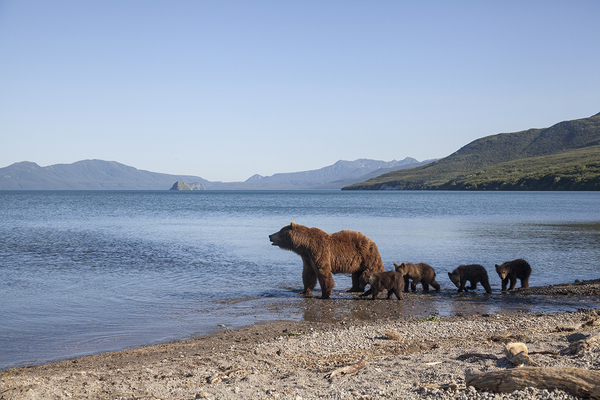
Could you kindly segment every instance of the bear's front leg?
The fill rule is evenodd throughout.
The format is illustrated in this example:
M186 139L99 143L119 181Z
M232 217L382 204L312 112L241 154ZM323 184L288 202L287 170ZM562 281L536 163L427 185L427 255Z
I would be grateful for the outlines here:
M303 258L303 269L302 276L304 287L304 291L301 293L306 296L310 296L313 290L316 285L317 280L317 276L313 267L311 264L310 260Z
M409 279L407 275L404 275L403 279L404 281L404 292L409 292Z
M512 278L511 276L510 281L510 285L508 290L510 290L508 291L514 290L514 289L516 285L516 278Z
M371 294L372 294L373 291L371 287L370 289L361 294L359 297L365 297Z
M506 291L507 289L508 284L509 280L509 278L507 277L502 280L502 291Z
M373 290L372 293L372 300L376 300L377 296L378 296L379 292L378 290Z

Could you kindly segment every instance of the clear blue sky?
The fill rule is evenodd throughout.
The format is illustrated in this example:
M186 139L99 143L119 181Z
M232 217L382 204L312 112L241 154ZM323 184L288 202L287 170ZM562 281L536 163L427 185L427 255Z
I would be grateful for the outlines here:
M212 181L242 181L256 173L263 175L321 168L340 159L368 158L388 161L412 156L419 160L445 157L474 139L498 133L550 126L560 121L587 117L600 112L600 1L323 1L187 1L111 0L61 1L0 0L0 168L21 161L33 161L43 166L89 159L109 160L156 172L197 175Z

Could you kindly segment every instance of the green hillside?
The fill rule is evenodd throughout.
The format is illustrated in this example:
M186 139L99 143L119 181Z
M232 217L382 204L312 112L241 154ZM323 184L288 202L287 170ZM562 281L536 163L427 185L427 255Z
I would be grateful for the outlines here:
M600 146L593 146L554 155L535 157L507 162L494 165L467 175L461 176L440 186L439 189L446 190L600 190Z
M344 187L343 190L400 190L473 189L476 182L478 190L482 188L474 179L473 174L479 172L481 177L489 177L496 181L495 188L512 189L509 185L502 186L501 182L507 181L511 176L498 174L504 169L492 169L488 168L513 161L536 158L531 165L541 171L551 167L559 168L559 163L567 159L550 157L544 162L544 156L551 156L600 145L600 113L588 118L562 122L545 129L531 129L519 132L498 134L475 140L449 156L421 167L407 170L395 171L364 182ZM565 166L565 179L573 173L577 161L567 157L570 161ZM541 179L534 171L524 167L526 163L521 166L522 171L528 170L530 180L535 176ZM584 157L591 157L590 165L596 160L600 161L597 152L594 160L593 152Z

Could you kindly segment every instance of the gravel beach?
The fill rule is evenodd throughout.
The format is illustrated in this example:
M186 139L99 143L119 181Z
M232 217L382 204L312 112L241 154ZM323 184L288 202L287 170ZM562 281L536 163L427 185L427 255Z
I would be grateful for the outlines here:
M465 372L469 370L490 371L515 368L503 353L508 342L522 342L526 344L532 360L540 367L573 367L600 371L600 345L577 354L565 352L571 343L600 334L600 310L584 309L573 312L550 313L506 312L463 315L398 318L393 312L385 313L396 300L350 301L352 307L378 307L377 318L343 320L334 322L282 321L256 324L235 329L224 328L210 335L174 342L63 361L45 365L11 369L0 372L0 399L295 399L460 399L575 399L580 397L558 390L527 388L500 394L478 390L465 384ZM529 294L555 296L600 296L600 280L516 291L525 298ZM336 370L362 361L364 366L351 374L336 375ZM322 306L323 300L314 299L311 303L315 310Z

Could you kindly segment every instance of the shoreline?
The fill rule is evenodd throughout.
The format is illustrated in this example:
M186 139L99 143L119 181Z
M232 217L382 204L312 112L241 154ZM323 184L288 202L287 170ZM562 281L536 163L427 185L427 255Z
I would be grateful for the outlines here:
M553 313L510 312L461 314L445 317L398 317L386 300L361 300L356 303L346 302L346 307L376 310L370 319L343 317L331 322L299 321L275 321L222 330L189 339L61 361L48 364L9 369L0 372L0 399L67 398L106 399L226 399L253 398L260 399L357 398L486 398L490 393L473 390L465 386L465 370L472 368L488 371L510 368L510 362L502 355L506 341L522 341L533 351L558 353L574 341L600 332L600 326L574 331L565 331L560 329L579 324L595 313L592 309ZM588 281L519 290L517 296L537 295L562 296L600 296L600 280ZM600 350L597 346L582 356L538 354L531 357L541 366L571 366L600 371ZM327 379L326 375L336 369L358 361L366 356L367 366L354 374ZM506 398L542 398L542 389L520 393L508 393ZM498 360L473 357L462 360L459 356L466 353L494 354ZM323 303L319 300L310 302L316 319ZM560 391L555 391L554 398L578 398Z

